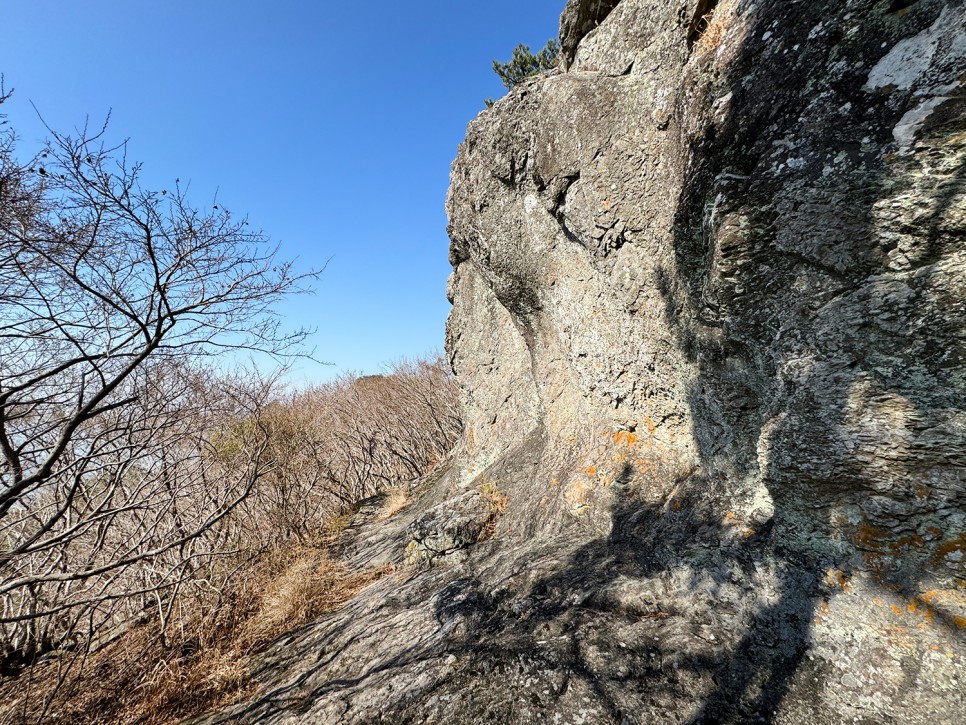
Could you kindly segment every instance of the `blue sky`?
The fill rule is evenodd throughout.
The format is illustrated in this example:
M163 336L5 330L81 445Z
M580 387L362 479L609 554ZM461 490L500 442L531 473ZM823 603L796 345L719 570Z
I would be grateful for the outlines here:
M31 101L51 127L64 132L111 112L109 139L130 139L129 156L143 162L147 185L164 187L177 177L191 180L191 196L198 205L209 202L217 189L220 202L267 232L303 270L328 264L315 295L290 301L281 311L292 324L318 328L312 340L318 358L335 363L331 368L301 362L293 374L294 380L321 380L343 370L377 372L383 363L442 349L446 313L445 284L448 272L444 203L450 166L468 123L483 107L483 99L505 93L491 66L493 58L508 59L518 41L537 49L556 33L564 0L493 0L483 3L453 0L342 2L189 0L4 0L0 33L0 71L15 95L3 108L27 150L44 136Z

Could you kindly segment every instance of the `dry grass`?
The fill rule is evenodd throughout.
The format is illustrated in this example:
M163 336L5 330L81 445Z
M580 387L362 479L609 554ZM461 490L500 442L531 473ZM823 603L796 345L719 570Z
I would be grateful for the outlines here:
M91 616L78 627L49 618L52 631L100 642L96 651L83 645L0 678L0 723L58 722L69 723L162 723L177 721L249 696L256 686L247 673L246 658L268 646L279 634L299 627L344 602L388 569L348 570L324 553L349 525L355 505L382 490L390 490L379 518L389 518L410 503L406 491L398 482L419 478L442 460L461 432L459 390L444 360L402 362L384 375L346 378L315 388L294 392L260 408L257 417L231 409L213 428L211 444L217 464L232 475L236 464L244 474L254 459L247 453L260 448L248 440L255 429L266 436L261 479L236 509L196 540L114 582L92 609L113 628L137 621L139 625L107 643L110 629ZM4 632L0 632L0 654L6 654Z
M38 722L161 725L227 706L251 696L257 687L246 666L248 656L265 650L279 635L308 623L352 598L363 588L391 571L391 566L353 572L329 558L324 550L307 548L286 555L284 559L259 561L250 571L243 588L225 594L210 617L199 617L193 627L170 634L162 641L156 629L147 626L134 629L104 649L89 656L76 676L54 693L50 710L41 718L38 713L46 697L52 693L59 671L66 663L66 656L37 666L19 678L0 682L0 723Z
M700 20L697 27L700 36L696 43L699 53L705 53L717 48L720 44L735 17L735 2L724 1L719 3L714 9Z
M350 599L362 589L393 570L390 566L356 572L349 571L340 563L332 561L323 552L310 552L295 559L269 586L259 604L258 611L246 621L240 632L238 646L246 653L262 650L281 634L308 623Z
M378 517L380 521L388 519L395 515L407 507L410 502L408 491L400 488L394 488L389 490Z
M480 486L480 491L490 510L497 515L502 514L506 510L509 499L507 495L503 494L495 483L489 482L485 482Z
M74 668L84 667L60 689L55 689L59 668L65 665L66 656L37 666L29 674L29 682L21 682L27 675L0 686L0 723L55 722L71 725L85 723L135 723L151 725L174 722L210 709L226 706L252 694L256 687L237 653L219 648L201 652L192 652L188 640L176 647L162 644L155 631L143 627L131 631L109 646L92 655L84 662L71 663ZM50 696L51 708L42 714L42 704Z
M480 486L480 491L489 510L489 516L481 533L480 540L485 540L491 538L496 531L497 524L500 517L506 510L508 504L509 498L499 490L496 483L490 482L485 482Z
M324 519L322 527L322 535L323 541L331 543L337 539L341 533L347 529L352 520L352 513L342 513L344 514L328 516Z

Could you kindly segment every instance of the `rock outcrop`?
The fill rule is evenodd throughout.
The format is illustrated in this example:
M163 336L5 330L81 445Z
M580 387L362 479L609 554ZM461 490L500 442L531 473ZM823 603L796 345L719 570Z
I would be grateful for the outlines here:
M561 58L564 70L571 64L580 41L586 35L600 24L614 7L618 4L619 0L569 0L560 18Z
M255 672L265 685L257 700L224 715L260 722L843 723L960 723L966 721L966 39L966 3L935 0L569 1L561 25L566 71L528 80L471 123L453 168L448 207L452 243L448 351L465 394L466 434L444 472L397 521L371 525L350 548L360 558L368 535L396 563L409 551L433 549L420 563L372 586L336 614L279 642Z

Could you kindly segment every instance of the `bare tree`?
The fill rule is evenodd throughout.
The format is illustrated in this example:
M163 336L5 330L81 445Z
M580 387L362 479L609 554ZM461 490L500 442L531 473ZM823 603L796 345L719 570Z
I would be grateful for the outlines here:
M278 260L266 237L216 203L204 211L191 205L181 184L156 192L140 186L140 165L128 162L125 145L105 146L103 130L70 136L53 132L45 150L25 163L16 160L14 134L7 130L0 139L0 608L0 627L7 636L7 659L26 658L69 641L85 618L114 616L113 602L150 604L163 613L168 590L185 580L198 556L212 553L218 525L264 475L267 434L259 421L271 388L262 381L231 379L203 362L224 353L259 350L281 358L296 351L305 331L285 332L271 309L284 296L300 289L315 274L297 275L290 264ZM250 425L229 441L226 423L245 419Z
M444 360L440 357L430 361L402 362L392 367L386 374L360 377L349 375L310 389L298 391L274 402L263 416L270 435L266 455L276 464L246 506L272 512L274 532L283 537L292 536L303 542L318 535L320 521L344 514L363 498L422 476L443 459L456 441L462 428L458 387Z

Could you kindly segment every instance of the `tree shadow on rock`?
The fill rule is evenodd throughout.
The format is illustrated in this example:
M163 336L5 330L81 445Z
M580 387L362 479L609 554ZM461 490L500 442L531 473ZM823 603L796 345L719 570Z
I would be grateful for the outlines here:
M904 38L922 36L948 8L926 0L897 18L882 2L848 7L838 2L764 3L745 16L745 41L733 54L721 79L706 83L706 107L725 97L727 110L702 129L691 128L687 167L675 225L673 267L660 271L658 282L682 351L699 372L690 385L690 403L703 471L722 472L721 495L739 500L765 496L774 508L771 551L782 562L783 596L762 609L715 678L715 689L692 722L727 721L748 692L758 692L746 713L767 719L780 705L809 645L812 616L850 581L896 599L904 610L927 609L916 651L949 638L961 648L964 634L953 609L935 605L937 591L951 592L964 575L956 553L962 551L966 390L962 278L963 260L966 94L960 88L942 99L937 113L904 148L893 135L928 83L961 73L955 52L940 43L930 71L911 87L870 88L870 69ZM889 693L898 700L921 685L905 672L902 684ZM841 654L847 672L867 665ZM876 626L890 623L886 613L876 616Z
M788 565L797 554L781 550L769 521L753 532L736 526L709 492L710 480L699 472L677 487L678 496L659 505L642 505L631 485L614 506L612 532L581 547L554 574L537 580L526 592L489 592L478 579L455 581L437 601L436 616L441 626L452 630L454 620L473 623L448 645L451 652L473 664L471 670L440 686L439 693L458 692L463 699L475 681L491 682L488 698L506 708L492 715L523 723L539 717L570 716L584 707L589 722L769 722L808 646L813 604L822 587L806 569Z

